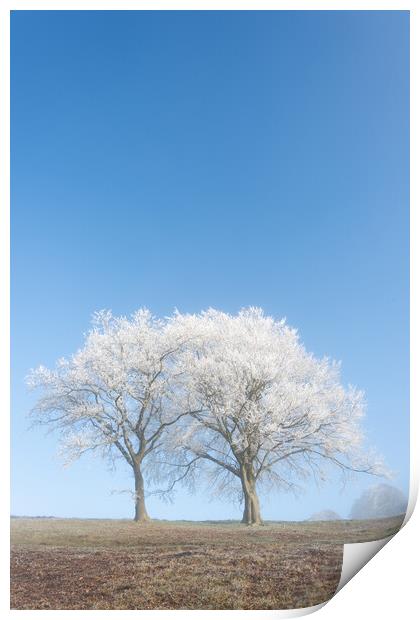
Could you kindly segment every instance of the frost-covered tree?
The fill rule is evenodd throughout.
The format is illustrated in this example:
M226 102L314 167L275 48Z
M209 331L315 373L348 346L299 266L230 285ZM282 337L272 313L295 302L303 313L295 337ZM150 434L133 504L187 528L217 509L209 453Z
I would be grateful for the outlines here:
M276 485L284 489L292 488L296 479L311 474L320 479L326 478L332 463L344 472L365 472L380 475L383 471L379 459L362 451L363 435L360 425L364 412L363 394L352 387L344 388L340 382L339 365L327 359L317 359L300 344L297 332L283 321L276 321L265 315L261 309L249 308L234 316L213 310L196 315L178 315L177 321L191 337L188 348L182 352L183 377L187 384L185 388L196 411L191 414L189 427L174 441L184 452L185 466L203 464L214 480L217 491L239 492L244 508L242 521L247 524L262 523L258 493L260 487Z
M68 359L60 359L55 369L50 370L42 366L30 373L27 383L34 388L40 388L42 393L32 413L35 422L52 426L60 431L63 454L69 463L88 451L95 451L113 460L118 456L123 458L132 469L134 478L135 521L149 520L145 502L145 470L156 474L157 456L164 448L168 431L190 411L179 408L180 376L175 363L176 354L183 345L183 337L172 320L158 320L147 310L140 310L130 318L114 318L110 312L100 312L95 315L93 327L86 337L83 348ZM185 397L182 403L187 406Z
M363 437L360 422L364 412L363 396L358 390L341 386L338 365L326 359L319 360L304 350L295 329L264 315L261 309L249 308L233 316L212 309L197 315L176 314L165 320L155 319L148 310L140 310L130 318L114 318L110 312L99 312L82 348L68 359L62 359L52 371L42 366L31 372L28 381L32 387L41 389L42 393L32 414L37 423L50 425L60 431L63 452L69 462L90 450L113 459L122 457L132 469L134 477L135 520L148 520L145 502L145 472L154 480L165 474L165 490L170 491L179 480L188 481L203 466L212 477L219 492L238 492L244 503L243 523L261 524L258 491L265 486L275 485L288 489L293 488L297 478L312 474L323 480L330 468L326 464L334 464L344 472L382 473L380 462L362 451Z

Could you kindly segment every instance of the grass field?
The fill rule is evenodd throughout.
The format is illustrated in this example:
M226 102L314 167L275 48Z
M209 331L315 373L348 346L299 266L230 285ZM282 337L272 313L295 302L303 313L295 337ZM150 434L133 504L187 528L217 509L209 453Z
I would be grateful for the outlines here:
M386 537L399 530L403 516L382 520L319 522L273 522L261 527L247 527L234 522L176 522L154 521L145 526L122 520L27 519L17 518L11 519L11 609L283 609L311 606L328 600L335 592L341 573L343 543L362 542Z

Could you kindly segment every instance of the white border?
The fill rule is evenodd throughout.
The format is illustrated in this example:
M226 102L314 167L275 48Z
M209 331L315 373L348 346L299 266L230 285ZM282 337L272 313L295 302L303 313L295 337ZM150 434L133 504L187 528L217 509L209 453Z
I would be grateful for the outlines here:
M10 264L9 209L5 206L10 204L9 182L10 174L10 158L9 154L10 132L9 118L10 108L9 72L10 52L9 11L15 10L249 10L411 10L411 110L419 108L417 71L418 41L417 13L415 2L382 1L377 0L348 2L339 0L279 2L244 0L183 1L175 0L122 1L108 0L61 0L4 0L0 12L0 70L3 83L2 94L0 143L1 171L0 250L1 254L0 267L5 290L0 305L0 316L3 337L0 357L1 369L0 376L5 435L1 453L1 475L8 480L3 488L7 488L9 478L10 448L7 439L10 435L10 424L7 412L10 408L10 387L9 352L10 316L9 311ZM356 612L368 616L412 618L418 605L417 598L415 542L419 540L419 519L418 510L402 532L352 580L352 587L346 587L325 606L317 606L313 610L323 607L319 614L320 619L353 618ZM411 345L411 411L419 409L419 395L418 386L420 371L417 343L419 332L413 317L420 315L417 286L412 275L418 273L419 250L415 247L418 240L418 212L411 206ZM250 618L285 617L301 616L304 610L276 611L149 611L115 611L106 612L116 616L138 613L143 618L159 618L186 615L197 617L213 617L215 613L235 618L246 616ZM416 416L411 415L411 469L409 509L405 523L412 514L418 493L419 456L415 442L419 429ZM5 616L17 618L33 615L50 617L85 614L103 615L103 611L9 611L9 592L7 587L2 595L0 608ZM418 195L416 173L420 168L415 149L411 146L411 205L416 205ZM8 549L10 501L3 496L2 534L5 540L2 549ZM3 554L0 576L3 586L9 583L9 554ZM418 135L416 117L411 117L411 141Z

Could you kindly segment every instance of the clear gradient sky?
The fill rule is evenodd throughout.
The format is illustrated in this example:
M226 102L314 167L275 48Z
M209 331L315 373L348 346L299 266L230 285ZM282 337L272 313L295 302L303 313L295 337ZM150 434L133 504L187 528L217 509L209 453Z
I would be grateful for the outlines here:
M297 327L308 350L343 361L343 380L365 390L368 407L365 426L369 439L396 473L394 484L407 492L409 473L408 331L409 124L409 12L174 12L14 11L11 19L12 241L12 514L86 517L132 517L131 497L111 491L132 488L128 470L108 471L100 459L86 458L64 470L57 456L56 436L28 430L27 413L35 401L23 382L29 369L75 352L95 310L106 308L127 315L142 305L162 316L174 310L193 312L212 306L232 313L253 304ZM312 483L300 498L274 492L263 501L263 516L273 519L301 519L328 507L347 517L353 500L368 486L383 481L360 475L342 491L335 481L319 489ZM150 497L148 510L154 518L237 518L240 507L213 499L203 487L195 497L181 489L172 506Z

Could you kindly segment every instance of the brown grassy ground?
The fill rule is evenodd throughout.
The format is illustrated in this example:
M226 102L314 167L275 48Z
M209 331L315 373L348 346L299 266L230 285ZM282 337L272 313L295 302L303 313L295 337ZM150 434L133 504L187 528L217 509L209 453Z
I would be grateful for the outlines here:
M368 541L385 537L397 531L401 525L402 516L386 520L284 523L271 523L263 527L251 528L234 523L152 522L144 526L128 521L44 519L11 519L12 548L11 561L11 609L282 609L310 606L328 600L334 593L340 579L343 543Z

